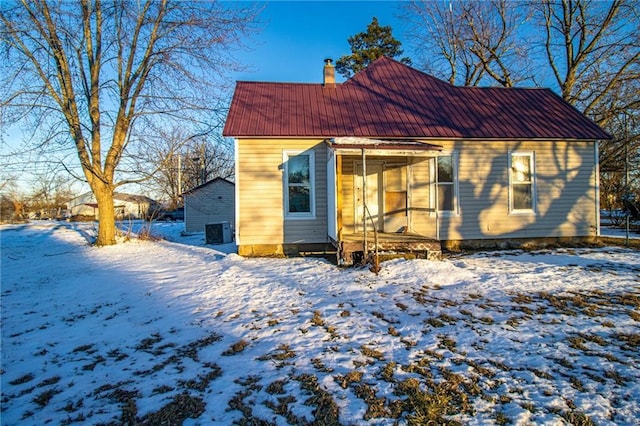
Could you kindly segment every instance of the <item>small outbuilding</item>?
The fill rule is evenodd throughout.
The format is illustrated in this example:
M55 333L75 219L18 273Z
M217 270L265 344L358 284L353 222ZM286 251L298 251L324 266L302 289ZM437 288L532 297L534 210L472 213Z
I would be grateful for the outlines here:
M235 223L235 183L223 178L218 177L192 189L183 193L184 206L185 210L185 232L204 232L206 224L227 222L233 227Z

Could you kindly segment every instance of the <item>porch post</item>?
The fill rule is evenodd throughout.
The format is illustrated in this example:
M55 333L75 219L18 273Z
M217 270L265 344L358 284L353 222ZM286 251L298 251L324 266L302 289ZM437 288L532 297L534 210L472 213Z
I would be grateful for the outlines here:
M337 152L335 157L336 163L336 205L337 209L336 214L336 235L338 238L338 240L342 240L343 218L342 219L343 211L343 194L342 196L343 188L342 161L342 155L337 155Z
M366 168L366 155L365 150L366 149L362 148L362 169L363 177L362 175L363 183L363 233L364 231L363 240L363 259L365 262L368 256L368 251L367 247L368 243L367 238L367 191L367 182L366 175L367 177Z
M438 175L438 160L437 155L434 159L434 172L433 176L435 177L434 187L435 186L434 196L435 200L435 218L436 236L436 240L440 242L440 237L439 214L439 198Z

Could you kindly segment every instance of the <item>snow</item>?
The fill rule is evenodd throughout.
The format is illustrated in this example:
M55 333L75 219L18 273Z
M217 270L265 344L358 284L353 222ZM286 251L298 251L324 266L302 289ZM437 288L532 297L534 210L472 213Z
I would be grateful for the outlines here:
M203 401L204 411L185 425L228 424L252 417L280 425L312 420L318 407L303 380L304 374L316 376L319 389L327 391L337 406L341 424L408 422L409 410L405 409L399 419L373 415L360 391L368 385L388 408L391 401L409 398L396 391L399 383L411 377L420 380L423 389L457 375L468 389L471 409L453 411L450 418L468 424L498 424L498 414L517 424L563 424L570 415L585 415L598 425L635 424L640 416L640 366L638 362L640 334L640 252L622 248L572 249L491 252L453 256L440 262L402 259L385 262L378 277L364 268L341 269L320 258L252 259L237 256L233 245L205 246L203 234L181 236L182 224L153 224L151 234L164 237L159 241L134 239L140 224L123 224L125 238L119 245L99 248L89 245L96 232L94 223L34 222L29 224L0 226L2 327L2 425L124 422L127 413L142 421L185 393ZM360 381L340 381L353 371L363 373ZM382 377L385 366L392 372L392 379ZM282 390L274 391L276 381L282 381Z

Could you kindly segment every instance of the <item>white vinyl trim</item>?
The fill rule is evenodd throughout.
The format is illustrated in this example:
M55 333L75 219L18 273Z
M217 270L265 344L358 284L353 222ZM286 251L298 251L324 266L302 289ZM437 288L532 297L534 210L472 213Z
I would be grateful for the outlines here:
M455 151L445 151L441 152L434 158L431 176L433 184L432 187L431 201L433 210L434 211L433 215L437 217L451 217L460 215L459 179L458 174L458 152L454 150ZM453 188L453 210L439 210L438 189L440 184L438 177L438 157L452 157L452 165L453 181L451 184Z
M600 217L600 175L599 152L599 141L596 141L594 145L594 151L595 173L595 203L596 209L595 213L596 223L596 236L601 236Z
M288 220L305 219L312 219L316 217L315 202L315 154L313 150L300 151L298 150L283 150L283 186L284 218ZM309 172L309 183L310 211L308 212L290 212L289 189L290 184L288 180L289 166L289 159L298 156L308 156Z
M509 182L508 189L509 215L536 215L537 203L536 177L535 156L535 151L510 151L508 159L508 180ZM531 177L529 182L514 182L512 172L512 163L513 157L528 157ZM518 209L514 208L514 199L513 188L514 184L531 184L531 208L523 209Z
M240 195L239 197L241 184L240 180L239 165L239 142L237 138L234 138L234 175L235 189L234 193L235 201L235 221L234 225L235 229L235 239L236 245L240 245Z
M337 241L337 201L336 178L336 154L331 150L327 150L328 153L327 166L327 232L329 237Z

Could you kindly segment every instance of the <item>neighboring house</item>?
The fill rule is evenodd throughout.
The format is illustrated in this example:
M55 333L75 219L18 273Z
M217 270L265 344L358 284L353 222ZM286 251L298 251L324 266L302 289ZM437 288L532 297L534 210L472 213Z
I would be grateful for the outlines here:
M440 247L483 246L581 240L591 240L599 235L598 140L610 139L609 135L549 89L457 87L388 58L381 58L342 84L336 84L330 59L324 67L324 84L237 82L223 135L235 137L236 167L236 240L240 255L286 254L321 248L328 243L337 248L340 262L351 263L353 253L373 249L376 241L381 250L439 251Z
M204 232L207 224L223 222L228 222L232 227L235 226L235 187L234 183L223 178L218 177L190 190L183 193L184 206L185 212L185 228L186 232Z
M158 212L159 208L157 202L150 198L145 196L122 193L114 193L114 208L116 216L116 220L129 219L148 219ZM87 192L67 202L68 211L71 216L83 216L92 217L98 220L98 207L96 199L92 192Z

